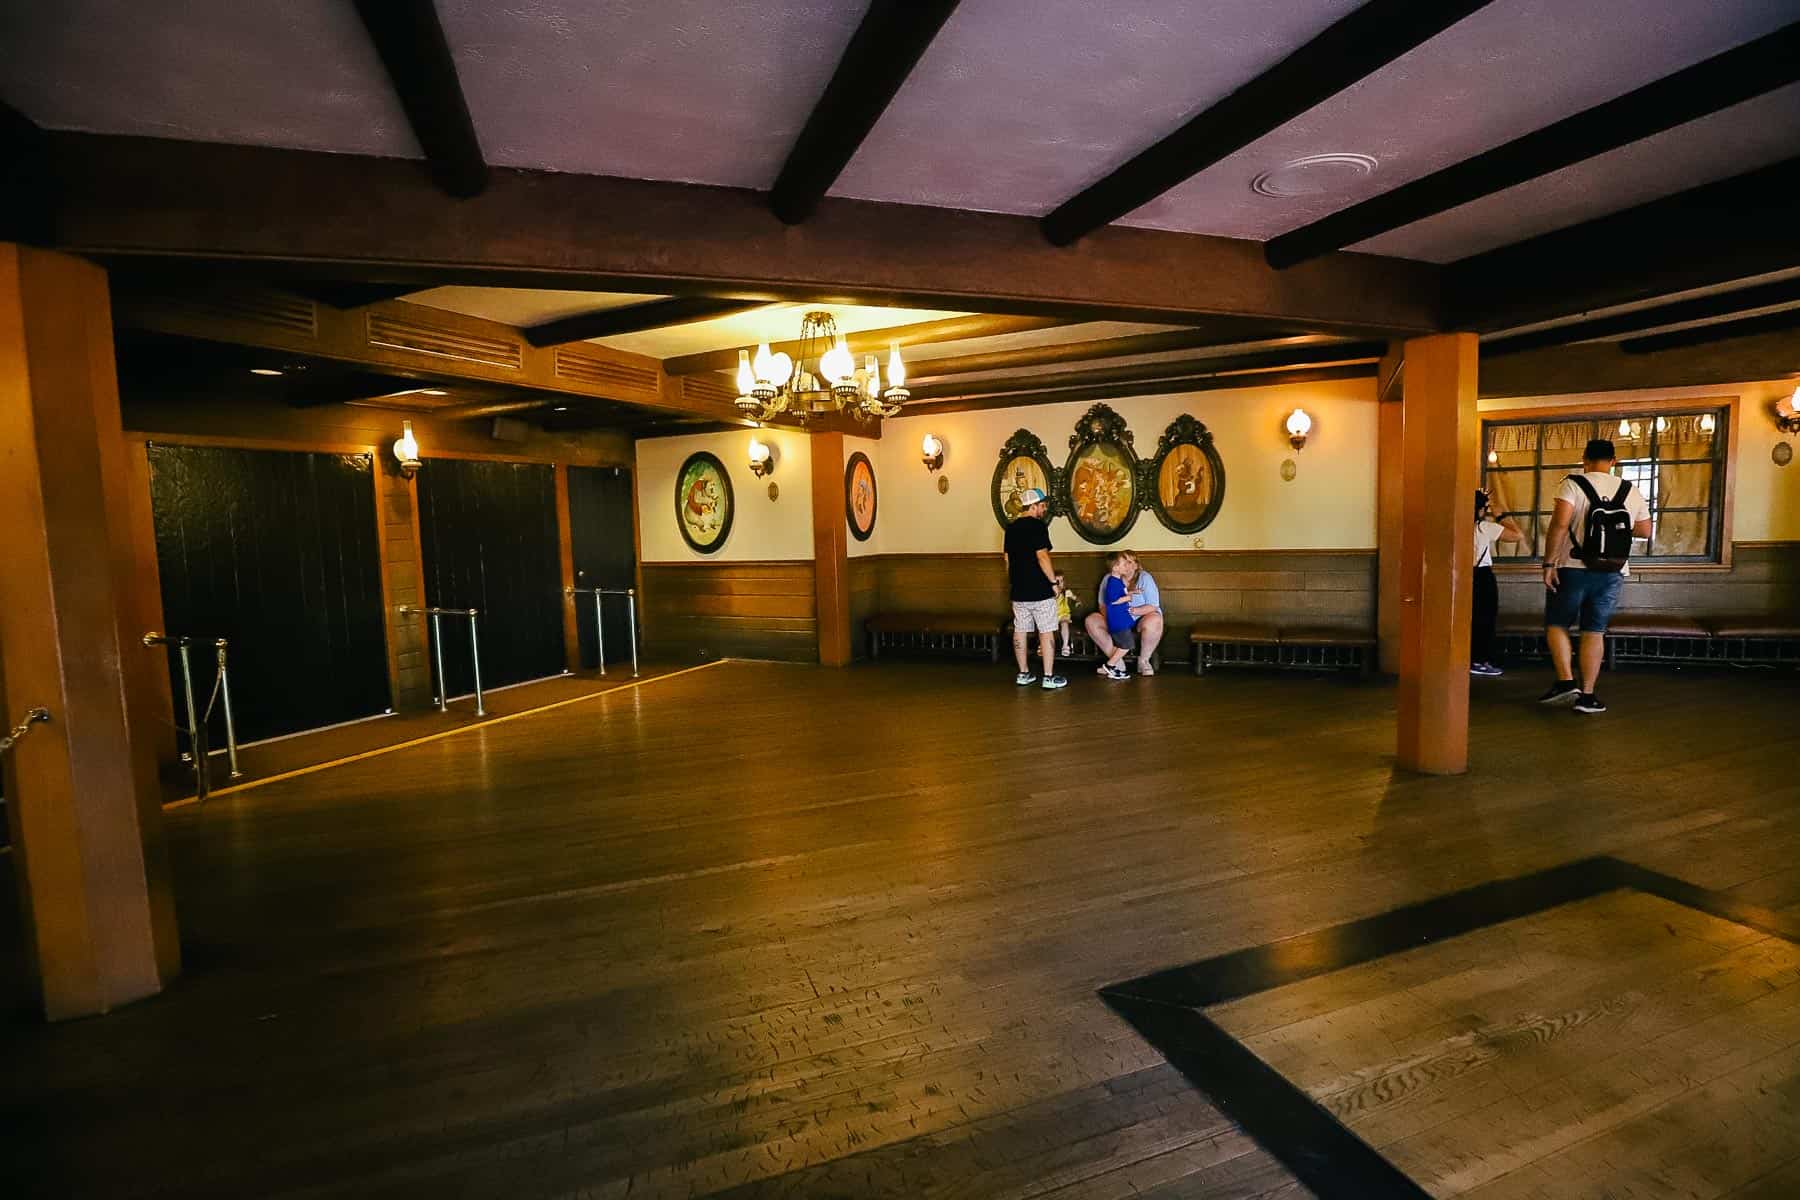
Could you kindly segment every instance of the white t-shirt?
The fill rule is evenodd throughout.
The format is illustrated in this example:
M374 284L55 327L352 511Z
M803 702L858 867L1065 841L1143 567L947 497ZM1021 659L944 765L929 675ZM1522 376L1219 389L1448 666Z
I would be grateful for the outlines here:
M1474 566L1479 567L1493 567L1493 549L1505 531L1501 524L1488 520L1477 521L1475 528L1475 557Z
M1570 477L1565 477L1554 500L1567 503L1574 509L1570 527L1571 535L1559 560L1545 564L1563 569L1586 569L1579 560L1572 557L1575 543L1583 532L1588 504L1586 495ZM1603 498L1614 498L1626 481L1607 473L1587 471L1582 473L1598 495ZM1634 485L1623 502L1634 524L1651 519L1648 501ZM1620 574L1629 575L1630 569L1628 563Z

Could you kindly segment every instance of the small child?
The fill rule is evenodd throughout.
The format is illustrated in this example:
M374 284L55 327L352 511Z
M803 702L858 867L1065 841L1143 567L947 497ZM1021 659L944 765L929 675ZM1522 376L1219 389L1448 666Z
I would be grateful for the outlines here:
M1105 612L1109 637L1115 648L1099 672L1112 680L1128 680L1130 675L1123 665L1127 653L1135 648L1135 622L1130 612L1131 599L1124 581L1128 560L1125 554L1116 552L1108 556L1108 572L1103 581L1101 597Z
M1063 574L1058 573L1054 580L1057 588L1056 603L1056 615L1059 625L1061 644L1061 654L1065 659L1073 656L1071 627L1072 611L1074 603Z

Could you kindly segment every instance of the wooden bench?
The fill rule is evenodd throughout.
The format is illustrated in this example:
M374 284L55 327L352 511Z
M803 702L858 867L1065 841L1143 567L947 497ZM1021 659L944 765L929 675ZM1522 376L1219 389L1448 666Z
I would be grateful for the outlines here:
M1740 665L1800 665L1800 623L1761 615L1733 616L1686 615L1620 611L1613 614L1607 634L1607 665L1625 662L1710 663ZM1548 654L1542 621L1528 617L1512 616L1503 618L1499 630L1505 652L1512 657L1543 658Z
M869 617L865 625L870 658L879 658L883 649L911 649L942 653L983 653L993 662L998 662L1010 623L1008 618L990 613L886 612Z
M1228 665L1248 665L1307 670L1354 670L1366 673L1371 665L1376 639L1372 631L1355 627L1295 623L1285 624L1220 620L1205 620L1194 623L1189 630L1194 675L1203 676L1209 667Z

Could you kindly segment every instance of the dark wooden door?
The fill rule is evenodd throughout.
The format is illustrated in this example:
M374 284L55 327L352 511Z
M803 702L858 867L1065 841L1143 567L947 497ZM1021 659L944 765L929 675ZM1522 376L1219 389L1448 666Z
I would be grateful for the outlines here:
M568 472L572 548L577 587L623 590L635 587L635 554L631 473L622 468L570 467ZM604 640L607 664L630 662L630 607L625 596L603 596ZM589 669L598 665L594 597L578 594L576 608L581 664Z
M425 596L428 606L479 610L479 633L483 687L490 688L558 674L564 669L562 606L553 467L546 465L429 458L417 476ZM441 620L444 668L450 696L468 694L473 686L468 620L446 617Z
M166 627L169 634L228 638L233 711L240 740L250 741L378 714L390 706L372 464L369 456L151 444L148 448L157 555ZM215 669L211 649L194 650L196 706L205 709ZM184 722L181 678L169 651L178 722ZM222 712L214 722L213 745L222 745ZM127 647L127 653L166 653Z

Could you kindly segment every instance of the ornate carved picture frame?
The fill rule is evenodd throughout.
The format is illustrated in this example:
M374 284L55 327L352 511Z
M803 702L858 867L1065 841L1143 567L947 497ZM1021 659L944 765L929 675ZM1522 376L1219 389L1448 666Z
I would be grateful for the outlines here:
M1224 464L1205 425L1186 413L1174 419L1160 436L1154 457L1147 462L1143 474L1143 494L1161 524L1177 534L1195 534L1207 528L1218 515L1224 498L1226 477Z
M849 532L857 541L867 541L872 535L878 515L878 499L877 482L873 465L865 453L857 451L850 456L846 464L845 477L845 513Z
M715 554L728 541L735 513L735 503L730 477L723 463L712 452L700 451L688 456L677 473L674 497L677 525L686 544L699 554Z
M1018 494L1030 487L1043 490L1049 500L1051 517L1061 511L1059 473L1051 465L1046 448L1038 437L1026 429L1018 429L1000 450L990 486L990 496L996 521L1005 529L1019 514Z
M1143 470L1133 446L1133 436L1123 417L1105 403L1096 403L1079 419L1070 441L1070 454L1061 476L1063 509L1076 533L1090 543L1105 545L1118 542L1128 534L1144 504Z

